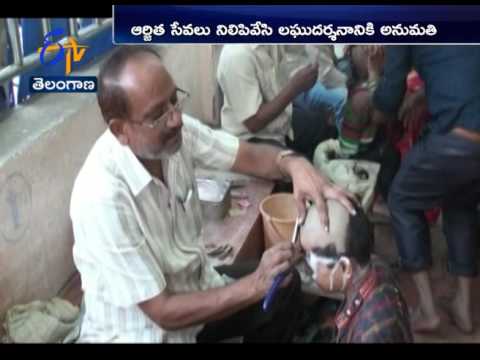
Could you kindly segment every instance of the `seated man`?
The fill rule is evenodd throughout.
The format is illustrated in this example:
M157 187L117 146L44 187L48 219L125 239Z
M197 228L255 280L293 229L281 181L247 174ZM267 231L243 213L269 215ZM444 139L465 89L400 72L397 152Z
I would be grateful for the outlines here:
M307 253L307 261L313 273L313 277L318 286L325 292L343 293L345 297L343 304L339 309L335 318L337 330L337 342L346 343L368 343L413 342L410 326L408 309L403 297L388 268L380 260L370 257L373 250L374 236L373 229L367 217L361 208L357 208L357 216L351 216L335 201L328 201L328 209L330 221L330 232L326 233L319 223L317 210L312 207L309 211L304 225L301 231L301 240L302 246Z
M347 91L346 84L347 78L345 74L336 68L335 61L336 60L333 46L329 45L306 45L292 44L290 45L284 45L285 53L282 63L284 70L288 76L293 76L301 67L311 63L318 62L318 77L316 82L313 87L297 96L293 102L294 108L297 107L317 117L316 121L309 127L318 126L318 121L323 121L328 123L332 116L335 124L339 124L343 115L343 108L345 104L347 96Z
M70 211L75 239L73 251L75 264L80 272L84 292L85 314L80 336L81 342L180 342L215 341L235 336L244 336L245 341L287 341L292 338L298 313L299 282L298 275L285 279L283 293L269 312L263 312L260 305L277 274L291 267L293 259L292 245L288 243L278 245L266 251L257 266L223 272L241 278L230 283L214 269L202 245L202 218L194 172L195 165L233 171L271 179L291 177L300 216L304 215L306 199L313 200L319 208L324 225L328 224L323 199L336 198L353 211L346 193L323 178L304 158L271 146L246 143L222 131L215 131L180 111L189 93L178 88L155 51L143 46L125 46L117 49L103 65L98 76L98 104L108 128L95 143L78 175L73 188Z
M244 140L255 142L267 142L282 146L287 146L303 154L312 159L315 147L323 140L330 137L328 130L324 123L313 117L308 112L292 108L292 102L300 94L310 89L316 82L318 75L318 64L309 64L296 71L294 75L289 78L281 66L285 51L282 45L234 44L224 46L220 55L217 72L217 81L222 90L224 97L221 113L222 128L228 132Z
M384 200L388 198L389 189L400 166L400 154L390 139L390 134L385 126L378 126L373 120L373 107L371 99L375 88L375 82L370 79L368 64L369 51L374 47L378 53L382 48L377 46L354 45L347 48L347 59L349 59L349 69L345 70L349 75L348 80L348 98L343 113L343 118L339 126L340 157L373 161L381 164L376 187Z
M371 122L371 108L370 95L366 84L361 84L349 90L348 99L344 109L344 115L340 125L339 138L340 149L341 153L339 155L344 158L353 157L367 150L374 140L377 130L377 126Z
M344 65L346 74L348 74L348 93L347 102L343 111L343 117L338 124L339 136L339 140L343 157L352 157L368 149L375 137L377 130L377 126L372 122L371 115L371 104L370 97L373 93L373 89L369 82L367 46L348 46L346 50L346 55L343 61L347 60L348 64Z

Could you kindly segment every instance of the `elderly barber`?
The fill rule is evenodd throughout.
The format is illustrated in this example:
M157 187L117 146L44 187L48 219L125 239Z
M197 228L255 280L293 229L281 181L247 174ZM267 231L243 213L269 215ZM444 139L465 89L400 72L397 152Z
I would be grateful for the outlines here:
M300 214L304 213L306 200L316 202L323 225L328 227L325 199L336 199L352 212L349 195L330 183L302 157L268 145L250 144L224 132L213 130L181 112L189 93L178 88L156 52L147 47L127 46L117 49L104 64L99 75L98 103L108 128L93 146L74 184L70 211L75 238L73 253L75 263L81 274L86 310L80 341L87 342L182 342L215 341L234 336L243 336L245 341L289 341L293 337L298 316L299 280L296 273L285 279L281 293L270 312L263 312L260 303L276 275L292 266L293 250L290 244L280 244L266 251L256 267L236 272L238 279L230 284L212 266L201 244L201 213L193 168L198 165L273 179L291 177Z

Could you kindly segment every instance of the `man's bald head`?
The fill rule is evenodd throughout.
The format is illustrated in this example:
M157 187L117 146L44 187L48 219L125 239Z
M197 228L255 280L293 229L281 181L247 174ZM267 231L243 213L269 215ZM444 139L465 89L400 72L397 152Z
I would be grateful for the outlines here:
M305 249L309 250L320 247L324 248L333 243L339 252L344 252L348 226L350 221L350 216L347 210L338 201L328 200L327 203L329 222L330 227L328 234L320 224L318 212L316 207L312 206L309 210L303 226L301 229L301 241Z
M97 98L104 120L108 124L111 119L115 118L120 119L124 119L129 116L130 110L127 94L121 83L121 77L126 66L130 61L147 56L152 56L161 61L160 55L153 49L147 46L122 46L116 49L105 63L101 67L98 77L98 87Z
M327 203L330 227L328 234L320 224L318 212L314 205L309 210L300 236L303 248L307 251L315 251L324 256L335 257L344 255L354 259L362 266L366 265L370 259L370 255L373 249L373 228L366 215L360 207L356 207L357 215L351 215L345 207L335 200L328 200Z

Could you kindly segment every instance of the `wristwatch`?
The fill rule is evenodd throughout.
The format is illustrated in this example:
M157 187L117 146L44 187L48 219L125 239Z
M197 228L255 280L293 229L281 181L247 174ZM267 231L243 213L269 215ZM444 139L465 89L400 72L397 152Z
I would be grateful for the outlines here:
M276 158L276 163L278 167L284 178L284 180L289 181L291 180L289 175L284 173L280 164L281 160L289 156L297 156L301 157L302 155L292 150L288 149L287 150L283 150L279 152Z

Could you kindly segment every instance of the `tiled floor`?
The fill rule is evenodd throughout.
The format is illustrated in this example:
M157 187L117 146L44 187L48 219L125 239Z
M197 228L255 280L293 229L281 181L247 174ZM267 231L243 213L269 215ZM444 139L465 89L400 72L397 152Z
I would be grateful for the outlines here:
M435 334L415 334L415 342L442 343L466 343L471 342L480 343L480 280L476 279L473 291L474 323L476 331L471 335L465 335L458 331L454 325L450 323L447 316L444 312L440 311L442 322L440 330ZM434 264L431 275L434 292L434 298L439 299L450 296L455 292L455 281L446 271L446 243L439 225L432 227L431 234ZM396 257L396 247L392 235L390 226L387 222L375 225L376 241L376 252L388 260L394 260ZM400 274L401 286L409 306L415 305L417 301L416 293L413 282L406 273Z

